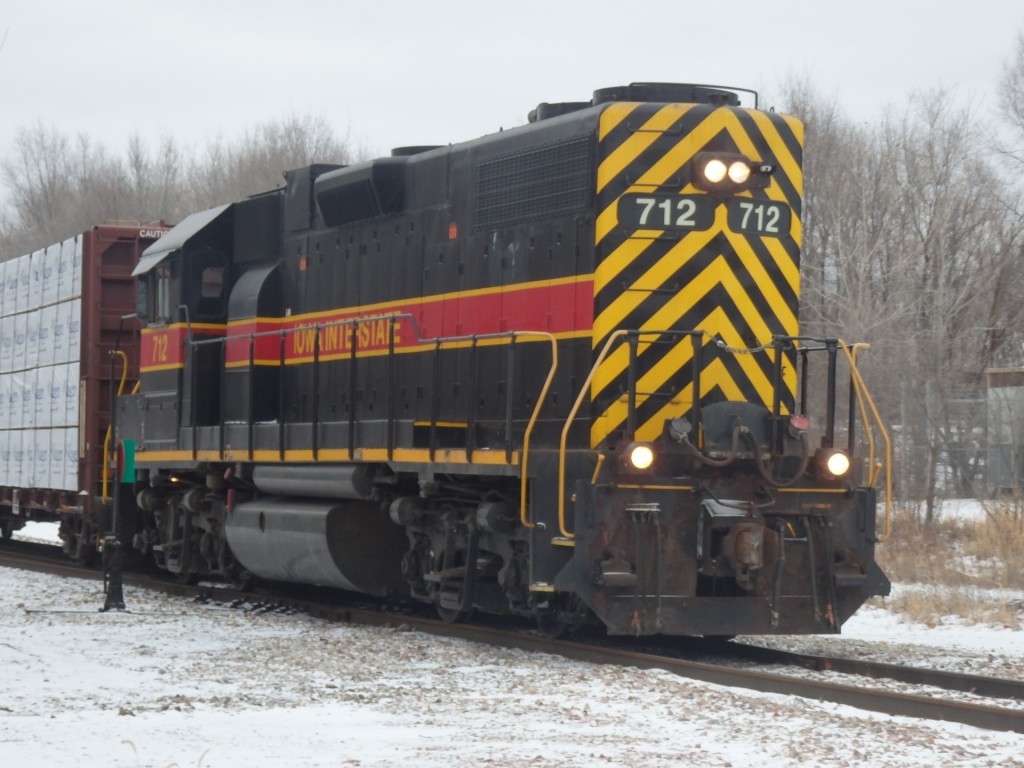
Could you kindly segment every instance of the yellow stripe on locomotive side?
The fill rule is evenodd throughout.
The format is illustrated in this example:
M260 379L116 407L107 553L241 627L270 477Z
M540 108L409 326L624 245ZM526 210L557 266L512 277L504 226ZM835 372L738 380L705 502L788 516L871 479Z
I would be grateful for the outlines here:
M428 449L394 449L390 458L386 448L357 448L354 452L346 449L322 449L315 454L311 449L289 449L285 451L283 459L279 450L256 450L251 452L244 450L227 450L223 452L212 450L201 450L194 455L190 450L139 451L135 457L136 464L140 466L167 464L188 464L195 461L221 463L248 461L259 463L306 463L397 462L440 465L447 464L457 465L518 466L522 457L519 451L513 451L509 460L503 450L474 450L468 460L464 449L436 449L432 458Z

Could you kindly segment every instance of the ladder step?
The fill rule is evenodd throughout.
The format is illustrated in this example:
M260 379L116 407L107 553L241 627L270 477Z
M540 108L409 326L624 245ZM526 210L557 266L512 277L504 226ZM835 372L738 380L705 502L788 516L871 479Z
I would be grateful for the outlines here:
M612 587L634 587L639 582L636 574L629 572L622 572L608 571L602 573L600 577L600 582L603 586Z
M439 583L446 580L457 578L464 578L466 573L466 568L463 566L438 571L434 571L423 575L424 581L435 583Z

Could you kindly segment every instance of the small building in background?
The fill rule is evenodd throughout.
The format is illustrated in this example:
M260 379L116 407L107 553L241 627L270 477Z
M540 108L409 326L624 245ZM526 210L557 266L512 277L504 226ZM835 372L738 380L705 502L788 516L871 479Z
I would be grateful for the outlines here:
M1019 491L1024 485L1024 368L986 369L986 414L988 447L987 454L987 482L989 490L993 493Z

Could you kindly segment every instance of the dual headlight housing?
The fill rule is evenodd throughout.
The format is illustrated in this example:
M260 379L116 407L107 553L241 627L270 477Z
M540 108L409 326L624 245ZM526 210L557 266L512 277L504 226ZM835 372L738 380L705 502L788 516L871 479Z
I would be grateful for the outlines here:
M734 153L703 152L697 154L692 161L692 171L691 178L694 185L706 191L719 192L737 192L754 188L761 188L767 185L769 176L776 170L773 165L754 161L742 155Z

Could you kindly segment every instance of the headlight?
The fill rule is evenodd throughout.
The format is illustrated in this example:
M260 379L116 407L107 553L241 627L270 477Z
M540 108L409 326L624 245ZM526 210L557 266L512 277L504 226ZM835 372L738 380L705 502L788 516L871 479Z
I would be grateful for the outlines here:
M849 456L841 450L835 449L828 449L820 452L816 462L818 469L820 478L826 480L834 480L839 479L847 475L851 468L851 462Z
M749 164L741 161L734 161L729 165L728 174L730 180L739 185L745 183L749 178L751 174L751 168Z
M636 471L645 471L651 468L654 464L655 454L651 446L643 443L633 443L628 446L624 452L624 457L627 468Z
M713 184L717 184L723 180L727 174L727 166L722 160L716 159L712 159L703 166L703 175L706 180Z

